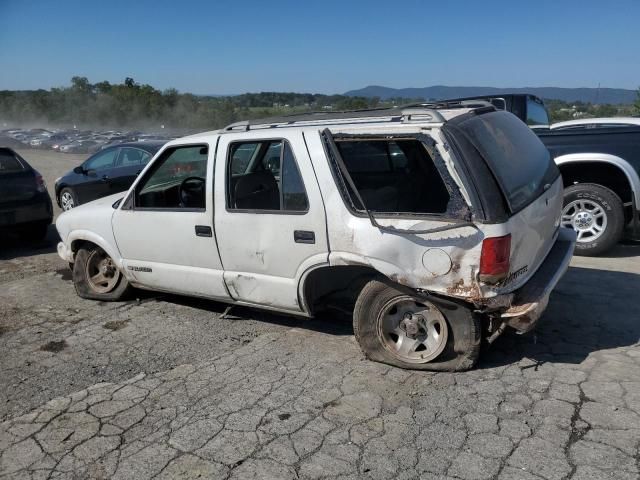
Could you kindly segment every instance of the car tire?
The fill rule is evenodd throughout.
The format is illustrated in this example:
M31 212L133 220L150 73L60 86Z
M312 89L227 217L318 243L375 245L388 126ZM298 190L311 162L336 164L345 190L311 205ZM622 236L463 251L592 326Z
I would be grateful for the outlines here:
M106 301L117 301L126 299L133 289L127 280L104 250L96 246L81 247L76 254L72 272L72 277L77 294L82 298Z
M623 203L618 195L610 189L597 184L584 183L571 186L565 189L562 216L562 225L575 230L578 236L576 241L575 254L585 256L594 256L602 254L617 244L622 238L625 220Z
M478 360L481 347L481 319L469 308L461 304L439 298L415 296L411 291L404 291L385 279L375 279L368 282L361 291L356 301L353 314L353 326L355 336L365 356L371 360L407 369L442 371L461 371L471 369Z
M60 202L60 206L63 211L67 211L79 205L75 192L69 187L64 187L60 192L59 196Z

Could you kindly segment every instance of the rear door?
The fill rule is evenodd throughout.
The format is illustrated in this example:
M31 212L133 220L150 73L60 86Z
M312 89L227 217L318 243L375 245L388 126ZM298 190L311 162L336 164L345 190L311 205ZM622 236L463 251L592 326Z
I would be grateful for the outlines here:
M218 149L215 185L215 229L224 271L224 279L232 297L238 301L297 312L303 310L297 293L301 275L310 267L328 262L328 248L324 205L309 156L301 132L278 132L276 136L257 133L249 134L226 134L222 136Z

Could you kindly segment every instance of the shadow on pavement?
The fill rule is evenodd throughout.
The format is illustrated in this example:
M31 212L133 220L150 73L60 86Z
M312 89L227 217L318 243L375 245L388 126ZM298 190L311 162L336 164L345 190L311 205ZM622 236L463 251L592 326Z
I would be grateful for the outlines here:
M0 233L0 260L9 260L22 257L26 257L52 253L57 251L57 243L61 240L54 225L49 225L47 234L45 238L41 240L34 241L9 232Z
M305 329L333 335L353 335L352 318L341 312L331 311L323 312L313 319L299 317L242 306L233 306L227 314L227 318L231 321L260 321L282 326ZM211 300L201 299L170 294L156 294L151 293L147 295L154 295L156 299L203 310L214 313L221 314L226 310L229 305Z
M640 341L640 302L638 298L640 291L640 274L588 268L571 267L552 294L549 305L535 332L520 336L513 333L504 334L483 356L479 368L485 368L509 364L527 358L538 364L549 362L579 364L590 354L598 351L634 345Z
M508 331L489 349L483 353L478 368L488 368L516 363L525 358L531 359L534 364L549 362L580 363L592 352L637 344L640 339L640 301L635 301L640 291L640 274L576 267L571 267L552 295L548 308L535 331L525 335L518 335ZM295 327L332 335L346 336L353 335L351 318L343 312L326 312L313 319L306 319L235 305L228 314L229 321L249 321L256 320L289 327ZM149 294L160 300L222 314L228 306L223 303L174 295Z

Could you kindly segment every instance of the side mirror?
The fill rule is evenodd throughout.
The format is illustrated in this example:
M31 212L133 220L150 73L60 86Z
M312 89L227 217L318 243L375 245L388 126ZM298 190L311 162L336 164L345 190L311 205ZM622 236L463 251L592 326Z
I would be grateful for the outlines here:
M73 172L77 174L84 174L85 172L82 166L78 166L73 169Z

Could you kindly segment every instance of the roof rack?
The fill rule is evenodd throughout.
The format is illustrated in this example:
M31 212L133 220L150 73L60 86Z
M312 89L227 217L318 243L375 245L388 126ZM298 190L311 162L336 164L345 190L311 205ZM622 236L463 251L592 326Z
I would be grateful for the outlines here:
M352 123L391 122L407 123L416 122L445 123L446 119L437 109L450 108L471 108L464 104L455 105L441 102L436 104L413 104L399 107L331 112L309 112L297 114L236 122L226 126L223 130L228 132L233 131L247 131L257 128L262 129L284 127L297 125L336 124ZM476 103L472 106L484 106Z

